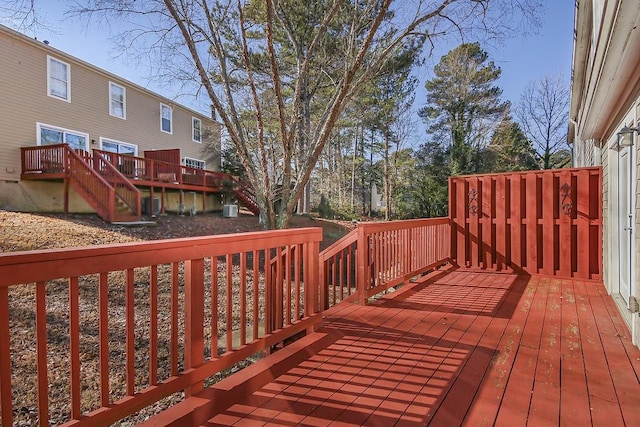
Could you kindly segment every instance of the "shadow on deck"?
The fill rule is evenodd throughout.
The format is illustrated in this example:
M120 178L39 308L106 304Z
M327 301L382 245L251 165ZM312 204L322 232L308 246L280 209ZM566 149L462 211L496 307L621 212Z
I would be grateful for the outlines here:
M316 426L335 425L406 426L425 425L636 425L640 423L640 352L630 342L628 332L601 283L592 281L482 272L450 268L432 274L368 305L340 304L327 313L319 330L148 421L146 425L295 425Z

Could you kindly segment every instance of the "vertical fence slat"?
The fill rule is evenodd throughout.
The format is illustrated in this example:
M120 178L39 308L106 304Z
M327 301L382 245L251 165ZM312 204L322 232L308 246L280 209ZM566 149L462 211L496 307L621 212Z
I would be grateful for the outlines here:
M559 229L558 233L559 245L559 274L565 277L572 277L572 257L574 253L572 234L572 219L575 213L575 205L573 205L573 195L576 189L572 187L572 174L568 171L564 171L559 174L559 194L558 198L559 206Z
M109 342L108 287L108 273L104 272L99 274L99 295L98 299L99 305L99 340L100 376L100 392L101 406L105 407L110 404L110 399L109 392L110 388L109 375Z
M40 282L36 284L36 331L37 353L37 373L38 395L38 417L40 426L48 426L49 422L48 399L47 341L46 299L46 283Z
M480 180L481 184L482 194L481 212L479 213L478 217L481 222L482 232L482 244L481 248L482 254L481 258L485 269L493 269L494 260L493 257L493 235L492 231L493 225L493 210L492 208L494 204L492 184L492 178L489 176L485 176Z
M500 271L507 267L509 256L507 248L507 244L509 237L506 215L507 205L509 198L506 189L506 175L501 175L496 177L495 206L495 214L496 218L495 231L495 258L496 269Z
M555 199L554 175L552 171L545 171L542 175L542 192L541 196L542 208L542 249L542 272L546 275L553 276L555 272L556 244L554 225L555 214L554 209L556 197Z
M519 269L523 267L522 244L522 231L523 227L522 220L522 174L514 174L510 176L510 219L511 225L510 229L511 235L511 243L510 247L511 251L511 260L512 267Z
M457 231L456 235L457 259L459 265L465 267L469 261L467 239L468 241L468 227L466 218L468 210L467 182L461 178L453 182L457 182L456 189L456 225Z
M526 241L525 254L527 262L525 270L530 274L538 274L538 258L537 254L538 248L538 204L539 202L537 194L537 175L534 173L528 173L526 176L526 192L524 196L527 207L525 211L526 219Z
M468 221L469 219L467 238L468 242L466 246L469 247L470 254L467 256L471 267L476 268L480 266L480 234L481 230L480 223L481 207L482 197L477 177L470 177L469 182L467 195L468 213Z
M79 285L77 276L69 279L69 328L70 350L70 380L71 402L71 419L79 419L81 414L81 395L80 372L80 339L79 316Z
M591 258L590 251L590 226L589 222L590 217L589 200L589 172L586 170L582 170L577 173L577 190L574 194L575 199L574 205L577 209L577 245L581 249L577 259L577 277L584 279L590 279L590 268L589 266ZM601 242L593 242L597 245Z
M0 403L2 424L8 426L13 425L13 415L12 408L13 404L12 387L12 376L11 361L10 340L9 297L7 287L0 287Z

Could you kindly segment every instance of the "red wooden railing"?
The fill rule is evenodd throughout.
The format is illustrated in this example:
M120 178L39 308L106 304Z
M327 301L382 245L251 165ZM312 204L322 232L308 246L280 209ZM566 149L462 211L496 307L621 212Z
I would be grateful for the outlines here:
M92 150L101 155L125 176L130 179L137 180L153 181L163 183L181 184L205 187L216 189L222 188L222 181L225 176L223 173L194 168L151 159L144 158L98 150Z
M31 177L46 173L48 177L68 179L69 184L84 198L100 217L110 222L127 220L139 219L141 214L140 201L140 192L125 178L116 170L106 163L102 157L94 157L89 153L81 150L75 151L65 144L21 148L22 175ZM123 211L117 208L118 202L123 204L128 208Z
M207 378L314 325L319 320L318 251L322 233L320 228L309 228L82 248L0 254L0 385L2 425L37 422L43 426L51 423L77 426L104 425L114 422L182 389L189 396L201 390ZM14 394L11 382L34 383L34 393ZM273 329L265 326L274 317L282 320L283 328ZM271 268L264 268L276 256L276 279L271 278ZM22 348L16 341L17 336L20 342L35 340L32 348ZM62 332L69 340L50 337ZM38 417L29 418L32 407ZM296 302L283 303L282 296ZM24 413L13 408L28 408ZM285 250L292 255L282 257Z
M452 244L454 257L459 265L487 269L511 269L531 274L598 279L602 278L602 218L602 173L600 168L582 168L539 171L459 177L450 178L449 210L452 221Z
M405 282L422 273L433 269L450 261L451 252L450 239L450 223L449 218L435 218L429 219L358 224L357 258L356 258L359 299L361 303L365 303L366 299L389 288Z
M320 255L320 278L324 286L321 298L321 306L328 308L342 301L357 300L364 304L368 298L430 270L434 269L450 261L450 225L448 217L418 220L364 223L359 223L357 228L323 251Z
M92 163L95 170L114 188L117 198L129 208L128 214L134 218L139 219L142 213L141 206L141 192L125 177L99 152L94 152L93 157L85 160Z
M116 194L114 189L103 177L98 174L76 153L64 143L61 149L63 151L65 160L65 171L69 180L70 185L81 195L102 218L113 223L114 219Z
M26 147L21 148L22 174L57 173L64 174L66 165L64 144L58 144L54 145Z
M324 285L323 292L321 296L321 307L328 308L342 301L354 300L357 295L356 292L356 260L358 237L358 229L354 229L338 241L320 253L320 273L321 281Z

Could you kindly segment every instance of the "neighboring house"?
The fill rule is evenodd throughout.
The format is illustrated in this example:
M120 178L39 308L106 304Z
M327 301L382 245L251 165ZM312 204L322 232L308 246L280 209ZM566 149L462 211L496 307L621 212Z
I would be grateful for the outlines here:
M573 59L573 77L571 97L569 138L573 145L574 166L602 165L603 171L603 274L605 286L616 302L631 330L635 344L640 345L640 322L637 311L637 302L640 297L640 188L638 180L640 176L640 141L637 127L640 123L640 8L637 0L577 0L576 4L575 35ZM625 133L623 128L636 128Z
M42 175L20 176L25 172L21 160L21 147L32 147L66 143L82 155L91 156L92 150L96 149L123 155L160 159L162 153L170 153L168 159L187 167L215 171L220 171L220 157L213 154L220 145L220 125L209 117L189 109L133 83L58 50L44 42L36 40L0 25L0 103L2 135L0 139L0 209L36 212L90 212L94 210L66 179L45 174L46 170L34 170ZM147 183L135 181L142 197L161 194L163 209L176 211L181 201L189 207L193 202L199 211L204 207L210 210L219 208L219 192L208 189L196 192L196 186L178 185L180 174L155 185L151 180L157 178L157 172ZM192 170L183 168L181 173L186 174ZM128 175L137 179L142 177Z

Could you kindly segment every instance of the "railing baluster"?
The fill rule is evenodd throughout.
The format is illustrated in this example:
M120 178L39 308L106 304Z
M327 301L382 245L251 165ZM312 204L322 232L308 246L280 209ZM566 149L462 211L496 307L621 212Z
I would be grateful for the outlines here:
M36 285L36 331L37 353L38 403L38 417L40 426L49 426L48 404L49 400L48 393L47 353L47 332L46 309L46 282L38 282Z
M300 305L301 291L300 287L301 285L301 272L302 268L301 261L301 254L302 248L299 244L295 248L294 257L295 279L295 315L293 320L295 322L301 318L301 314L303 314L300 309Z
M8 287L0 287L0 397L1 401L0 403L2 424L6 426L13 425L13 414L12 409L13 405L12 388L12 374L11 363L10 340L9 300Z
M126 302L125 313L126 320L125 324L126 332L126 392L128 396L133 396L135 392L135 322L134 277L134 269L126 269L126 283L125 298Z
M257 340L259 335L259 273L259 252L254 250L253 253L253 319L253 340Z
M150 278L149 307L150 320L149 327L149 348L150 352L149 359L149 385L157 385L158 381L157 371L158 367L158 270L157 265L152 265L150 268Z
M79 419L81 415L81 395L80 372L80 349L79 308L79 286L78 277L72 277L69 281L69 326L70 348L70 368L71 408L71 419Z
M109 317L108 310L108 273L104 272L99 274L99 295L98 299L99 309L99 340L100 376L100 400L102 408L110 405L109 387L109 325L108 321Z
M172 265L171 296L171 376L177 376L178 374L179 356L178 345L178 331L179 325L178 321L179 307L179 263L175 261Z
M219 356L218 351L218 298L219 294L218 283L218 257L211 257L211 282L210 286L211 290L211 320L210 324L211 332L211 357L216 358Z
M276 250L276 276L275 299L275 319L276 323L275 328L280 329L283 324L283 276L282 247L278 247Z
M286 326L291 324L292 310L291 304L292 292L292 288L291 267L292 269L291 260L292 250L294 250L292 246L288 246L286 250L284 266L285 270L285 280L286 290L284 320L284 325ZM284 294L284 288L283 291Z
M227 254L226 257L226 351L229 352L233 350L233 279L232 272L233 270L233 259L231 254Z
M240 255L240 345L243 346L246 344L246 334L247 312L246 308L247 296L247 280L246 261L247 253L243 251Z

